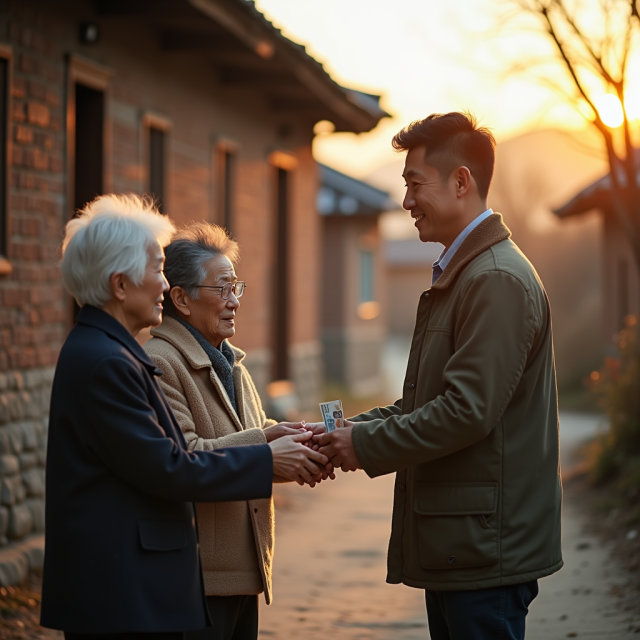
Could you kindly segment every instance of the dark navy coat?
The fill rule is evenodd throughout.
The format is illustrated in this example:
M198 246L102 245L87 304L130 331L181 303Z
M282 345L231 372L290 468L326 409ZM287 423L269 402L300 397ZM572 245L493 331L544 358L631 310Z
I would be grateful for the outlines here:
M194 630L208 625L196 530L194 502L247 500L271 496L273 466L270 448L266 444L205 451L187 451L181 431L155 376L162 374L120 322L96 307L84 306L61 351L52 390L46 478L46 540L41 619L42 626L80 633L157 632Z

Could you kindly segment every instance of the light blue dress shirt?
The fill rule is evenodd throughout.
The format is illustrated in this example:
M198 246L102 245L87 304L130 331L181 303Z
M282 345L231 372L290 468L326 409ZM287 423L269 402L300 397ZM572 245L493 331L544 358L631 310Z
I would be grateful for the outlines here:
M432 266L433 270L432 277L432 286L442 274L453 257L464 241L475 228L488 217L493 214L493 210L489 208L474 219L456 238L449 248L445 248L436 261Z

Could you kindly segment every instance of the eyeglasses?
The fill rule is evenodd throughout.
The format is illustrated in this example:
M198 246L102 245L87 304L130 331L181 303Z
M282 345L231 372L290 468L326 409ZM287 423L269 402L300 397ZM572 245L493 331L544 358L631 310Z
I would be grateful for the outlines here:
M242 281L238 281L234 283L227 283L222 286L212 286L200 285L195 288L211 289L216 290L220 290L220 295L223 300L228 300L232 291L233 291L235 297L240 298L243 294L246 288L246 283Z

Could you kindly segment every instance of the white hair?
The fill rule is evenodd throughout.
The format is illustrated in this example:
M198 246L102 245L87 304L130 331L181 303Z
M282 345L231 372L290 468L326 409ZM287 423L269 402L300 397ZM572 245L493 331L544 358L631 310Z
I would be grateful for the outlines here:
M143 281L149 257L148 251L158 245L164 247L169 243L175 231L173 223L165 216L159 213L151 200L134 195L120 195L108 194L97 198L85 206L78 216L67 223L62 248L63 257L60 266L64 285L80 306L87 304L102 308L112 297L110 278L114 273L121 273L130 278L134 284L140 285Z

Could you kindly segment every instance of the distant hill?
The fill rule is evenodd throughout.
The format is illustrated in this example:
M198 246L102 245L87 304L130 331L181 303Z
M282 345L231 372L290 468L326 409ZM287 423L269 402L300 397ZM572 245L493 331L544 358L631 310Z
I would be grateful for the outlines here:
M497 148L496 170L489 196L489 206L502 213L515 241L535 266L548 293L552 307L559 380L566 384L574 382L598 365L602 354L601 311L602 301L600 279L602 259L599 217L594 213L579 218L560 221L550 211L608 170L596 135L590 131L571 133L554 130L532 132L500 143ZM367 182L389 192L400 203L404 195L404 184L401 176L404 160L400 158L370 173ZM383 224L383 232L396 239L415 236L416 232L408 213L389 214Z

